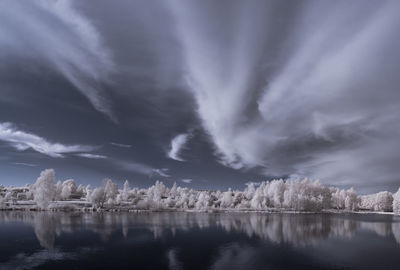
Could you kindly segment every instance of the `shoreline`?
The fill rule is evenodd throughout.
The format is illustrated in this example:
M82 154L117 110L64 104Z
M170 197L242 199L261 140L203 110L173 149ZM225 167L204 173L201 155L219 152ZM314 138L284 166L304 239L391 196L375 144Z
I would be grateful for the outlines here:
M89 207L77 208L58 208L46 209L15 207L5 208L0 209L0 211L11 212L66 212L73 213L104 212L117 212L140 213L155 213L159 212L170 213L197 213L220 214L242 214L240 213L249 214L359 214L363 215L368 214L389 215L394 216L400 216L400 215L396 214L393 212L388 212L364 210L360 211L338 210L332 209L328 210L314 211L283 210L275 209L262 210L240 209L205 209L201 210L197 209L140 209L118 208L95 208Z

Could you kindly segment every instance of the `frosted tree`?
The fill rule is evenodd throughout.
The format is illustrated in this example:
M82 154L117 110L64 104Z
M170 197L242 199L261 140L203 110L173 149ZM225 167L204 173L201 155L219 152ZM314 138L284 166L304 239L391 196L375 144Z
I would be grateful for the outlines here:
M345 208L346 190L340 190L336 188L335 187L335 191L332 194L332 204L333 208L338 209L345 209Z
M256 209L261 209L262 207L262 203L264 199L263 190L262 185L260 185L255 191L250 203L251 208Z
M393 212L398 215L400 215L400 187L397 192L394 194L393 195Z
M221 207L226 208L230 208L232 206L233 200L233 194L231 188L229 188L227 192L222 193L221 203Z
M96 188L92 191L89 185L87 186L86 190L87 196L86 194L86 199L87 201L92 203L94 207L98 207L103 208L106 203L111 205L115 203L116 202L116 198L118 194L118 188L117 184L113 183L111 179L104 179L101 187Z
M285 184L283 180L282 179L278 180L272 181L268 187L267 196L271 205L275 207L282 207L284 199Z
M62 185L61 198L61 199L65 200L70 199L71 195L74 193L76 193L77 188L74 180L72 179L67 179L69 180L65 180Z
M54 199L55 193L55 173L53 169L47 169L43 171L42 171L39 177L33 186L33 192L34 200L37 204L39 208L43 209L47 209L49 205L50 202Z
M345 206L346 210L357 210L359 202L358 197L354 189L352 188L351 188L347 190L346 191Z
M209 208L209 202L210 198L209 194L205 191L201 191L203 192L200 192L198 198L197 197L197 202L195 204L195 208L199 210L204 210Z
M84 191L85 195L85 199L88 200L88 196L89 198L92 191L91 185L89 184L85 187Z
M118 194L118 186L115 182L114 184L111 179L105 179L104 190L106 198L108 204L113 204Z
M244 195L246 199L250 201L253 197L256 189L255 190L255 186L254 183L250 183L244 191Z
M99 187L97 188L96 188L92 191L88 193L87 197L87 201L93 204L94 207L98 207L102 208L104 205L106 201L106 194L104 190L104 187Z
M61 200L61 195L63 187L62 182L60 181L58 181L55 186L55 199L56 201Z
M79 184L79 185L76 191L76 194L78 198L82 198L84 196L85 190L85 189L82 184Z
M123 186L123 189L121 193L121 200L123 201L127 201L129 199L130 191L131 191L128 180L126 180Z
M174 197L178 196L178 188L176 183L175 181L169 192L169 196Z
M382 211L389 212L393 211L393 197L391 193L387 191L382 191L384 192L380 192L375 195L375 203L374 210L377 211Z

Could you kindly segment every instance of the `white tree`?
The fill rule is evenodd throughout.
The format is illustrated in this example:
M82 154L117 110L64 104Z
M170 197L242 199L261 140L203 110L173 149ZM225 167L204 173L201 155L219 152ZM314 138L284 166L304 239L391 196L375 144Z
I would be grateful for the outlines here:
M244 190L244 195L246 199L250 201L253 197L256 189L255 190L255 186L254 183L250 183L246 186L248 187Z
M357 210L359 202L358 197L354 189L352 188L351 188L347 190L346 191L345 206L346 210Z
M115 201L116 197L118 193L118 186L115 182L114 184L111 179L105 179L104 190L106 198L107 203L109 204L113 204Z
M79 198L83 198L82 197L84 194L85 193L84 188L82 184L79 184L78 189L77 187L76 193Z
M43 209L47 209L49 205L49 202L53 200L55 195L55 173L53 169L45 169L47 170L42 171L39 177L36 182L33 186L33 192L34 200L37 204L39 208Z
M85 191L84 192L86 196L85 199L88 200L88 198L89 198L92 191L91 185L89 184L85 187Z
M232 206L233 200L233 194L231 188L229 188L228 191L222 193L221 203L221 207L226 208L230 208Z
M400 187L397 192L394 194L393 195L393 212L398 215L400 215Z
M73 193L76 193L77 189L75 182L73 179L67 179L69 180L65 180L62 185L61 198L61 199L66 200L70 198Z
M375 203L374 210L377 211L382 211L389 212L393 211L393 197L391 193L387 191L382 191L384 192L380 192L375 195Z
M126 201L129 199L130 191L131 191L128 180L126 180L124 184L123 189L121 193L121 200Z
M104 187L100 187L96 188L87 194L87 201L91 203L94 207L98 207L102 208L104 205L106 201L106 194L104 190Z
M210 198L209 194L205 191L201 191L200 193L199 191L199 197L198 195L197 201L195 205L195 208L199 210L204 210L209 208L209 202Z
M62 182L60 181L58 181L55 186L55 199L56 201L61 200L61 195L63 187Z

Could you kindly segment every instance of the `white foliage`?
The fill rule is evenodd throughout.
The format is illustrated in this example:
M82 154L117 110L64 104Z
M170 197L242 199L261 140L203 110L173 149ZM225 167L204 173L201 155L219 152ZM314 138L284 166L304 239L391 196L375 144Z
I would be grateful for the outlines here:
M87 201L92 203L94 207L103 207L105 202L106 202L106 194L104 190L104 187L97 187L99 188L95 188L92 192L88 193L87 200Z
M361 209L377 211L382 211L389 212L393 210L393 195L389 192L385 191L374 194L360 196L360 207Z
M398 215L400 215L400 187L399 190L394 194L393 195L393 212Z
M75 182L73 179L67 179L69 180L65 180L62 185L61 195L61 199L66 200L70 198L73 193L76 193L77 189Z
M131 191L128 180L126 180L124 184L123 189L121 193L121 198L119 198L123 201L127 201L129 199L130 191Z
M39 208L46 209L48 208L50 201L54 200L55 194L55 173L53 169L47 169L43 171L42 171L39 177L36 182L33 186L33 192L34 200L37 204Z
M233 210L231 209L270 211L292 210L297 211L317 211L333 209L353 211L359 210L383 211L394 212L400 215L400 190L393 195L386 191L368 195L358 196L353 187L347 190L324 186L317 180L301 179L286 181L282 179L262 182L256 187L254 183L250 183L243 191L234 191L230 188L226 191L201 191L180 187L175 182L170 189L159 181L147 189L130 188L128 180L124 182L123 190L118 190L118 185L109 179L105 179L100 187L93 189L89 185L84 188L82 185L76 186L75 181L71 179L55 184L55 173L52 169L43 171L34 185L23 188L8 188L0 187L1 207L6 207L6 204L15 204L19 200L28 200L32 195L39 208L47 209L51 200L68 200L72 199L85 200L90 203L96 208L107 208L150 209L154 210L163 209L190 209L203 211L216 210Z

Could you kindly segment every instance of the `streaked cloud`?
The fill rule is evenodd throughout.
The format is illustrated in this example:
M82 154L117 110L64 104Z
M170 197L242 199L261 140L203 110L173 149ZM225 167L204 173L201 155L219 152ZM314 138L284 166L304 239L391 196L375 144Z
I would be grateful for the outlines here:
M126 144L124 144L112 142L110 144L117 147L126 148L130 148L133 146Z
M45 139L37 135L18 130L14 124L10 123L0 123L0 141L3 141L7 143L12 147L19 151L22 151L30 149L49 156L57 158L64 157L64 154L68 153L85 152L92 151L98 148L98 147L86 145L66 145L59 143L52 143Z
M167 168L162 168L160 169L153 169L153 173L160 175L158 176L166 177L170 177L170 175L168 173L169 169Z
M236 2L230 13L233 23L227 21L219 22L221 15L215 8L214 4L172 1L171 9L177 21L177 32L185 59L187 85L196 100L198 116L215 146L215 154L221 164L236 169L256 168L266 175L277 177L295 175L308 176L339 185L396 182L400 172L390 160L399 160L399 151L389 151L399 148L400 129L394 127L399 121L399 75L399 61L397 32L400 24L400 17L396 14L400 4L395 1L367 3L362 1L329 3L318 1L302 2L301 14L289 8L297 16L284 22L275 19L280 15L268 14L281 6L270 2ZM315 28L315 22L321 22L320 26ZM365 168L373 168L367 174ZM215 28L217 20L220 27Z
M179 154L186 143L189 137L188 136L190 135L186 134L180 134L176 136L171 140L170 150L168 153L168 157L174 160L179 161L186 161L182 158L181 158Z
M12 164L17 165L31 167L35 167L39 165L30 163L19 162L15 162Z
M181 179L182 182L189 184L194 180L192 179Z
M154 172L154 168L151 167L151 166L133 161L121 160L113 160L113 163L117 166L124 170L149 176Z
M76 156L92 159L104 159L108 158L107 156L103 155L96 154L84 153L79 153L81 154L76 154Z
M114 68L110 51L104 46L101 36L90 20L75 8L73 2L68 0L50 1L39 1L27 2L18 0L8 3L0 2L0 46L7 48L9 55L17 55L28 60L35 59L45 62L64 76L90 101L94 108L110 117L113 121L117 121L110 102L102 85ZM9 26L13 27L11 32Z

